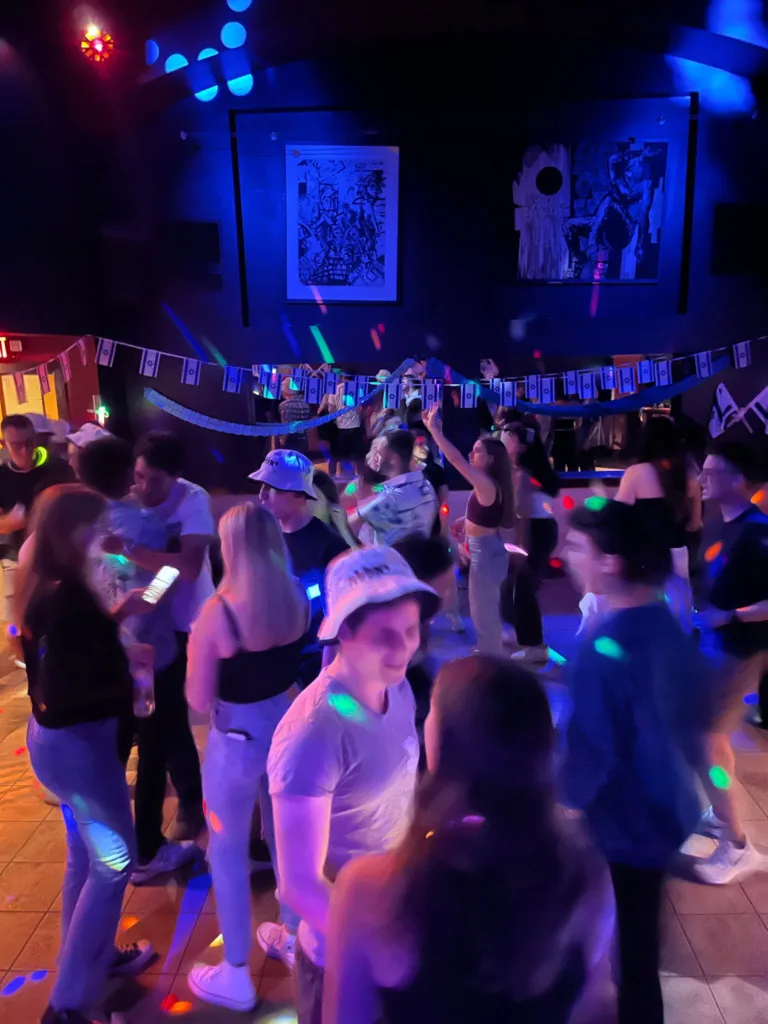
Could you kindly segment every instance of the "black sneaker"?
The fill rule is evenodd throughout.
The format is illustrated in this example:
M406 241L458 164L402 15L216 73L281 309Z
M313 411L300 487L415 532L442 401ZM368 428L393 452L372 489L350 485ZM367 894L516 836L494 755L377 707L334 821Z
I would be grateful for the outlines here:
M110 965L109 972L110 976L134 976L140 974L154 958L154 950L151 944L146 940L141 940L137 942L116 946L114 957Z
M206 829L206 821L202 806L194 806L187 808L179 807L174 825L169 834L169 838L173 841L178 842L189 840L195 840Z

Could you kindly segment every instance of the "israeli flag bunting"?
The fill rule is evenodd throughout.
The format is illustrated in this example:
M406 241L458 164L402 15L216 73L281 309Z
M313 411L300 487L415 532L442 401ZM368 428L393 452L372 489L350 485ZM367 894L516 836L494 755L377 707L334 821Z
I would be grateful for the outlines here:
M602 382L602 388L606 390L613 390L615 387L615 368L611 366L601 368Z
M494 378L490 380L489 387L492 392L496 395L499 404L502 404L502 394L503 382L501 378Z
M471 381L466 381L461 385L460 404L460 408L475 408L477 403L477 388L475 382Z
M635 376L634 367L630 366L619 367L619 389L622 394L631 393L635 391Z
M193 386L198 386L200 381L201 368L201 364L200 360L188 358L184 358L183 362L181 378L181 383Z
M526 396L528 400L536 402L540 400L540 379L538 375L529 375L526 379Z
M578 373L575 371L568 371L565 375L565 394L568 396L579 395Z
M639 382L642 385L651 385L655 383L654 364L652 360L643 360L638 363L637 369Z
M738 369L748 368L751 364L751 341L747 341L733 345L733 356L734 366Z
M711 376L712 372L712 355L711 351L704 351L696 354L694 358L697 376L701 378L705 378Z
M335 394L339 378L335 373L326 373L324 376L324 394Z
M321 397L321 382L319 378L315 377L307 377L306 381L305 400L310 404L319 404Z
M555 377L542 377L540 383L540 388L541 402L544 404L552 404L555 399Z
M59 363L60 363L63 381L68 384L71 380L71 368L69 352L65 350L59 354Z
M501 404L505 407L514 407L517 403L517 386L516 381L504 381L502 389L502 399Z
M579 397L583 399L594 399L596 395L594 372L590 371L579 374Z
M86 342L84 338L80 338L76 343L80 354L82 366L85 368L87 365L87 355Z
M46 395L50 393L51 389L50 381L47 366L47 364L42 364L37 367L42 394Z
M105 367L112 367L117 349L117 343L111 339L101 338L99 340L97 356L97 365Z
M423 409L430 409L436 405L440 405L442 398L442 382L435 379L430 379L425 381L423 393Z
M23 372L15 372L13 375L17 398L19 404L23 406L26 402L26 388L24 376L25 376Z
M228 393L239 393L241 386L242 376L242 372L240 368L231 366L226 366L224 370L222 390Z
M672 379L671 360L658 360L655 365L655 371L656 383L660 386L666 386L672 383Z
M145 349L142 353L139 372L142 375L155 378L158 374L160 359L160 352L153 350Z
M385 386L384 391L384 396L383 407L386 409L398 409L401 401L401 385L398 383L390 383Z

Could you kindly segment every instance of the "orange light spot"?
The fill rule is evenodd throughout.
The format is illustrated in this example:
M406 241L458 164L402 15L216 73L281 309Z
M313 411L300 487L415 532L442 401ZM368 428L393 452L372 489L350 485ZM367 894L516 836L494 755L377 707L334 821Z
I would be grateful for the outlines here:
M376 350L381 350L382 344L378 332L372 328L370 332L371 338L373 343Z
M706 549L705 554L705 561L709 563L716 559L722 550L722 542L717 542Z
M428 831L426 834L425 838L429 839L430 838L434 835L434 831Z
M208 811L208 820L211 827L216 834L220 834L223 830L223 826L221 820L213 811Z
M766 492L761 489L754 494L751 498L751 502L756 505L760 504L765 500L766 496Z
M448 515L450 511L449 507L447 504L443 504L440 509L440 512L444 517Z
M171 1008L169 1012L170 1015L184 1015L192 1010L192 1003L188 1001L177 1001Z
M121 921L121 929L125 931L129 930L133 927L139 922L139 918L135 916L124 916Z
M178 1001L176 994L171 993L163 999L160 1005L163 1012L169 1013L171 1009Z

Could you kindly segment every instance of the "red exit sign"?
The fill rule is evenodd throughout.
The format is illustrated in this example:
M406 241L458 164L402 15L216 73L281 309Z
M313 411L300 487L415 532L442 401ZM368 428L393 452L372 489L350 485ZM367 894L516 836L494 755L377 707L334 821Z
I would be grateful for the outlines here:
M4 336L0 336L0 362L10 362L17 361L21 358L22 350L22 343L21 339L14 339Z

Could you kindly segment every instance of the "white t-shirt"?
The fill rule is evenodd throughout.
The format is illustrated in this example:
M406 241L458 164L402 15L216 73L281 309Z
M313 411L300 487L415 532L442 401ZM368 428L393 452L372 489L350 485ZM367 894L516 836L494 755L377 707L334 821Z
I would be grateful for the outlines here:
M179 477L166 502L151 509L165 525L171 542L176 538L193 535L215 536L215 526L208 493L201 487ZM209 553L207 548L200 573L194 582L179 579L175 585L171 596L174 625L177 631L188 633L203 604L214 592Z

